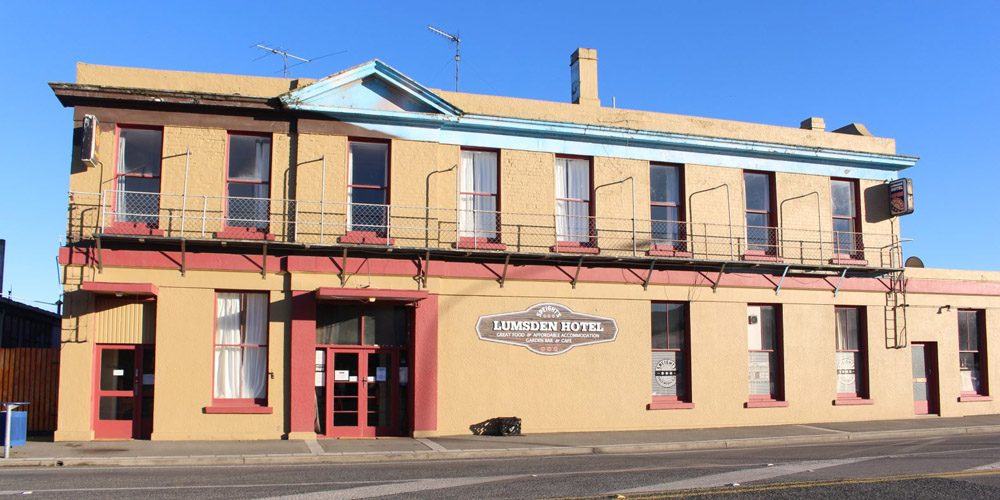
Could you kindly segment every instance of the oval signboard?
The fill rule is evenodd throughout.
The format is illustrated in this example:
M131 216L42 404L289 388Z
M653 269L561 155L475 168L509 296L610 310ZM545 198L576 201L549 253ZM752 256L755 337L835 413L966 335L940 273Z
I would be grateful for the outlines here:
M523 346L536 353L547 355L561 354L577 346L614 341L618 332L617 322L613 319L589 314L578 313L563 305L554 303L539 303L523 311L482 316L477 320L476 329L478 336L482 340Z

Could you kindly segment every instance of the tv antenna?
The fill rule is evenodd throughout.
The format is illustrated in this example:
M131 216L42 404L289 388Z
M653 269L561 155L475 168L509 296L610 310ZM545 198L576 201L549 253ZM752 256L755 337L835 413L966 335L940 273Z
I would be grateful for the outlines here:
M456 52L455 58L456 66L456 75L455 79L456 85L455 91L459 92L459 73L460 51L460 39L457 35L453 35L438 29L432 26L428 25L428 29L448 39L455 44Z
M310 63L323 58L344 53L346 52L346 50L333 53L310 59L305 58L294 55L281 48L274 48L257 43L253 46L274 54L281 55L283 59L283 67L282 71L283 77L287 78L289 75L289 69L302 64ZM288 66L288 59L290 58L301 61ZM271 54L266 54L254 60L258 60Z

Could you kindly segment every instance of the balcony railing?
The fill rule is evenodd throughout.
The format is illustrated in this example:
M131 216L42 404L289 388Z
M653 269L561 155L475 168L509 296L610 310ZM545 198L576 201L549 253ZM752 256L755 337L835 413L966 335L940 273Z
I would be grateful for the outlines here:
M899 239L895 235L836 232L802 228L740 226L714 223L513 212L493 212L431 207L359 204L295 200L107 191L103 193L70 192L68 233L71 241L92 238L94 234L189 239L261 240L317 246L361 245L399 248L535 254L598 254L602 256L675 259L687 261L736 261L814 266L898 268L900 264Z

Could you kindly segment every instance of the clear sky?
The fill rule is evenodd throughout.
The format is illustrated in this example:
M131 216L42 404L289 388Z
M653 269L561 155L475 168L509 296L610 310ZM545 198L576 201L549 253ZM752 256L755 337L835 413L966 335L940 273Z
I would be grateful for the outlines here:
M3 294L12 289L15 297L50 302L60 298L56 257L65 226L72 129L71 110L60 106L46 82L74 82L75 62L280 77L281 60L249 47L258 42L279 46L306 58L346 51L293 69L293 76L319 78L377 57L428 87L454 89L453 45L427 29L428 23L462 37L461 91L567 102L570 97L569 56L577 46L598 49L600 99L608 106L615 97L619 107L797 127L808 116L824 117L829 131L854 121L862 123L876 136L896 138L898 153L922 157L916 166L902 174L914 179L916 212L902 220L905 254L920 256L928 267L1000 270L1000 209L1000 174L1000 2L849 1L559 2L554 1L502 2L288 2L106 1L96 2L7 2L0 20L0 87L3 99L0 127L0 238L8 240Z

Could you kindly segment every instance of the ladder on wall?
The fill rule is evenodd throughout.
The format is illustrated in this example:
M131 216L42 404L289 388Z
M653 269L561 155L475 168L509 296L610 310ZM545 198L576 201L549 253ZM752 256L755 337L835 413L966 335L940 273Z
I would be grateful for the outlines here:
M906 309L908 305L906 299L906 285L905 270L889 274L889 289L886 294L885 319L886 348L902 349L908 346Z

